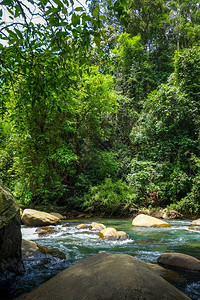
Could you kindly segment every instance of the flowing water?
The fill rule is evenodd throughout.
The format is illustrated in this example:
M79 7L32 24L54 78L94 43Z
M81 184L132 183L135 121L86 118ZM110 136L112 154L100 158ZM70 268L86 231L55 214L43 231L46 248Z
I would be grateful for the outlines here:
M56 232L46 236L39 237L35 227L30 227L22 226L22 234L23 238L34 241L43 246L50 248L57 248L65 254L66 260L56 257L52 259L50 255L39 256L37 261L36 259L25 261L26 273L22 276L17 278L10 289L10 297L22 294L32 289L56 274L63 269L88 256L105 251L112 253L125 253L136 257L148 262L154 263L160 254L166 251L179 252L193 256L200 259L200 231L188 229L191 222L186 220L178 220L168 221L174 226L165 228L139 228L131 227L131 219L89 219L79 220L67 220L71 225L63 227L61 225L55 226ZM119 230L125 231L128 235L130 239L123 241L109 241L103 240L99 237L97 232L86 229L77 229L76 225L83 223L90 224L94 221L103 223L108 227L113 227ZM176 286L193 299L200 299L200 276L199 272L185 272L181 275L183 280Z

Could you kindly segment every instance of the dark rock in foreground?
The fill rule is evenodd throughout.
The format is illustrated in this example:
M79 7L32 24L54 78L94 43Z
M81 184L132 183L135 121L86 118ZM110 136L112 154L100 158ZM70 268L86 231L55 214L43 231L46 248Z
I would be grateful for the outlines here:
M0 185L0 286L2 277L9 277L11 273L19 275L23 272L23 264L21 258L21 227L20 214L20 210L16 201L14 197L7 189Z
M145 262L126 254L116 254L102 253L87 258L79 262L73 266L66 269L30 293L17 299L23 300L53 300L57 299L62 300L106 300L110 299L117 300L140 300L161 300L179 300L190 299L185 295L155 273Z

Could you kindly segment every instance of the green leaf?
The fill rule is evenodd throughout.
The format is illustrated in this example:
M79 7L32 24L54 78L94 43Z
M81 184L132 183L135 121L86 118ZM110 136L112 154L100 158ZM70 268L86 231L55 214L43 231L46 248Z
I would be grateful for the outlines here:
M14 15L13 9L12 11L11 9L7 7L8 12L12 15Z
M2 17L2 9L0 9L0 17Z
M63 3L59 0L53 0L54 3L61 7L63 7Z
M62 9L62 13L65 14L69 13L68 12L66 7L63 7Z
M13 0L3 0L0 4L3 5L9 5L9 6L13 4Z
M21 12L20 6L18 5L17 4L14 17L16 17L20 16Z
M93 39L95 43L99 48L100 46L101 39L97 36L96 35Z
M99 11L99 7L97 6L96 6L93 11L93 16L95 19L98 15Z
M23 39L23 36L21 32L19 31L21 30L19 30L15 28L16 29L14 29L20 39Z
M81 7L77 7L73 10L78 11L83 11L85 10Z
M106 20L106 17L102 15L98 17L100 18L98 19L105 20Z
M75 14L73 14L72 17L72 24L75 28L77 25L78 24L80 24L80 16Z
M41 4L42 8L45 8L46 4L47 6L48 0L40 0L40 6ZM34 3L34 0L30 0L33 1ZM33 4L33 3L32 2L32 4Z

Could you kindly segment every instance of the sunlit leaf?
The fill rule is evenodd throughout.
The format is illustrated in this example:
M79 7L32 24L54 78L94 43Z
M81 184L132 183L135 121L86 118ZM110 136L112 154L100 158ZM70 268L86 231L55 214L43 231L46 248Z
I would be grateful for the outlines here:
M93 11L93 16L95 19L98 15L99 11L99 7L97 6L96 6Z
M76 11L83 11L85 10L81 7L77 7L73 10Z

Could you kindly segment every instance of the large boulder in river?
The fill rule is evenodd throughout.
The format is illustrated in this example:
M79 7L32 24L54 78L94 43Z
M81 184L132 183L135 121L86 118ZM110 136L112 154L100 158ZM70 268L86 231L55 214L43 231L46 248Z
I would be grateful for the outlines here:
M200 217L199 219L192 221L191 225L200 226Z
M89 257L80 261L73 266L66 269L30 293L17 299L36 300L53 300L57 299L62 300L114 300L136 300L140 299L145 300L158 300L162 299L169 300L180 300L189 299L188 297L158 275L144 262L137 258L124 254L117 254L101 253Z
M0 278L4 274L9 276L10 272L12 273L19 274L23 272L23 264L21 260L21 227L20 214L20 210L16 201L13 195L5 188L0 184Z
M166 252L160 255L157 260L158 263L164 265L171 267L177 268L179 269L183 269L191 271L200 271L200 260L188 255L180 253L176 253Z
M132 226L135 226L140 227L138 226L145 227L170 227L171 225L167 223L166 222L151 216L143 214L140 214L134 218L132 222Z
M25 209L22 216L22 223L29 226L35 226L37 227L51 225L55 225L60 223L60 219L57 217L45 212L39 211L32 209Z

